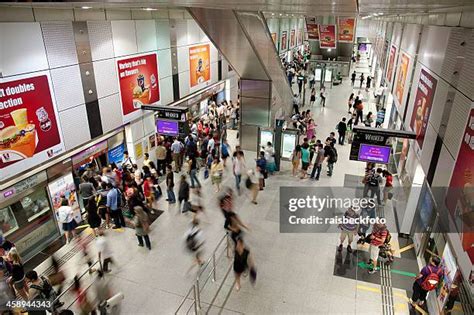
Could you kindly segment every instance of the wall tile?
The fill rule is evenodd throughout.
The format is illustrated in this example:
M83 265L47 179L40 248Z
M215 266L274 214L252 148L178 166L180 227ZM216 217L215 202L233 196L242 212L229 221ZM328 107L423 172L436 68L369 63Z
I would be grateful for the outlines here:
M120 98L119 94L114 94L108 96L104 98L99 99L99 105L101 120L103 131L105 133L119 127L123 124L122 113Z
M170 29L169 20L158 20L160 21L156 21L156 28L157 42L157 46L158 50L162 49L166 49L170 47Z
M167 50L161 50L157 51L158 64L159 72L159 76L160 78L167 77L172 75L171 52L170 49L165 49Z
M78 63L78 59L77 55L72 22L69 22L42 22L41 25L44 41L46 48L48 61L51 69L52 68L74 65Z
M91 140L88 121L86 109L85 104L69 109L59 113L59 117L61 124L61 128L65 145L66 150L70 150L90 140Z
M172 78L170 75L169 77L161 78L159 82L160 86L160 100L162 105L166 105L173 102L173 85Z
M143 52L147 52L157 50L157 42L156 25L154 20L136 20L136 31L138 51L139 53Z
M121 21L111 21L112 28L113 42L115 57L119 57L137 53L137 42L135 28L135 21L119 20Z
M87 21L88 28L89 40L90 41L92 60L98 60L112 58L114 57L114 49L112 37L112 29L110 21Z
M99 99L110 95L118 93L118 85L117 68L116 64L115 59L108 59L104 60L93 62L95 80L97 91L97 96Z
M57 106L59 111L63 111L81 104L85 103L81 77L80 70L78 64L73 66L59 68L51 70L51 77Z

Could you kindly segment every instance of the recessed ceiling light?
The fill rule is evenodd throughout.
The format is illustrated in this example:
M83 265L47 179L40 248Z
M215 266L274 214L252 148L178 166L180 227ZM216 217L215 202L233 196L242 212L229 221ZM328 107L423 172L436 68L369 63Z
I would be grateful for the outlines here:
M282 13L278 14L281 16L282 16Z
M82 6L81 9L88 10L86 9L90 9L93 7L87 6Z
M152 8L143 8L143 10L148 11L155 11L158 9Z
M330 48L326 50L329 52L331 52L332 49Z
M378 13L378 15L385 15L383 14L385 13L382 12Z
M274 14L276 13L272 13L272 16L276 15Z

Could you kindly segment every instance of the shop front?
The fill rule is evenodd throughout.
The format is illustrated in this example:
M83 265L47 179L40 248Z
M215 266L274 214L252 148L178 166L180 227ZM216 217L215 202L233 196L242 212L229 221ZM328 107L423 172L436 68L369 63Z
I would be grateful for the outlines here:
M52 208L48 194L47 173L43 171L32 176L0 192L0 221L3 237L14 243L24 261L26 261L41 251L53 241L61 235Z

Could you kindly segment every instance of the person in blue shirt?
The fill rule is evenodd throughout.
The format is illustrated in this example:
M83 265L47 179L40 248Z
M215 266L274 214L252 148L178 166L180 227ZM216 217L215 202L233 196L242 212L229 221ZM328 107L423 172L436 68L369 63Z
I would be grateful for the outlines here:
M116 229L127 226L125 224L125 220L122 212L121 205L121 194L118 189L118 188L113 187L111 184L107 184L107 189L108 187L109 191L107 194L107 204L106 204L110 214L114 221L114 225L113 229Z
M266 166L267 168L267 163L265 157L265 153L264 151L260 151L259 159L256 160L256 162L257 170L260 175L258 178L259 178L259 189L262 190L265 186L265 177L267 177L267 171Z

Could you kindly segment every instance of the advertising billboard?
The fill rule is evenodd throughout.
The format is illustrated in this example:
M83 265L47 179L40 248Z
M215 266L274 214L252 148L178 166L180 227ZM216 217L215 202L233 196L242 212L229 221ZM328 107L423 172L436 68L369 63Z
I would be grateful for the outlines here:
M417 142L421 150L422 149L428 123L437 83L437 80L430 75L425 69L421 69L421 71L415 98L414 104L415 104L412 115L410 125L412 129L416 133L417 137Z
M157 131L160 135L177 136L179 133L179 126L177 121L173 121L157 120Z
M287 50L287 42L288 40L287 35L287 31L283 31L281 34L280 50L283 51Z
M390 83L392 82L393 72L395 60L397 49L394 45L392 45L390 51L390 55L388 63L386 79Z
M271 37L274 44L276 44L277 38L277 34L275 33L271 33Z
M338 41L343 42L351 42L351 44L354 40L355 20L355 18L338 18Z
M117 64L119 83L119 87L121 99L123 116L125 121L131 120L130 119L131 114L139 110L142 105L148 105L156 103L160 100L160 95L158 77L158 63L156 53L144 55L118 60Z
M319 36L318 23L316 22L316 18L312 17L314 18L307 18L305 19L306 23L306 28L307 32L308 40L319 40Z
M403 99L406 81L408 74L408 69L410 61L410 60L409 56L404 53L402 53L398 73L396 84L395 94L396 98L397 99L400 106L403 106L402 101L403 103Z
M190 77L190 86L191 88L210 80L210 45L208 44L194 46L189 48L189 55Z
M29 168L41 163L63 152L64 148L61 138L57 115L53 100L48 73L30 77L24 76L14 79L0 79L0 165L1 175L0 180L3 180Z
M380 146L364 144L361 144L359 149L358 160L366 162L372 162L384 164L388 164L390 156L391 150L390 146L383 147L385 146Z
M290 33L290 48L294 47L295 45L295 40L296 36L295 31L293 28Z
M336 25L319 25L320 46L320 48L322 48L331 49L336 48Z

